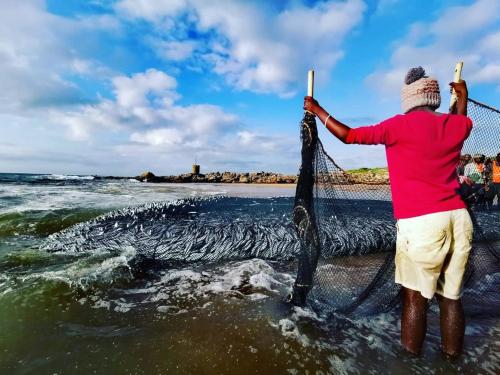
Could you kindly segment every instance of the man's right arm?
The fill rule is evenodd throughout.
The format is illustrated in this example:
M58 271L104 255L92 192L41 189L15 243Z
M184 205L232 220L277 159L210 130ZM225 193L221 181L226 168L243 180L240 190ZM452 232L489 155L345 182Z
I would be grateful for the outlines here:
M317 116L325 125L328 130L341 141L346 144L347 142L348 135L351 129L350 127L337 120L337 119L328 114L328 112L322 108L316 100L309 96L304 98L304 109L312 113Z

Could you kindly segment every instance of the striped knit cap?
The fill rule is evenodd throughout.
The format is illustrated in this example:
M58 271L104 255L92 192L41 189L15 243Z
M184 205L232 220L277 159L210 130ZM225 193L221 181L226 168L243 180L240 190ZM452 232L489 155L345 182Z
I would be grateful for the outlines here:
M403 113L406 113L415 107L424 106L429 106L436 109L441 105L441 99L438 81L425 75L425 70L419 66L419 67L410 69L405 78L405 83L401 90L401 102Z

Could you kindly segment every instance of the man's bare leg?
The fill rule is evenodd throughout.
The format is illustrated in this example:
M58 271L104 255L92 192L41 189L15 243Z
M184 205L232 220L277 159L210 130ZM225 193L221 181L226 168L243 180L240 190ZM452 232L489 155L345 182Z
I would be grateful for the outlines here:
M426 333L427 323L427 312L428 300L422 296L420 292L403 287L402 290L403 305L401 323L401 343L406 350L417 355L420 353Z
M436 298L438 299L440 308L440 323L442 343L442 348L443 352L451 356L458 356L461 352L463 347L465 328L465 319L462 304L460 299L456 300L450 299L436 294Z

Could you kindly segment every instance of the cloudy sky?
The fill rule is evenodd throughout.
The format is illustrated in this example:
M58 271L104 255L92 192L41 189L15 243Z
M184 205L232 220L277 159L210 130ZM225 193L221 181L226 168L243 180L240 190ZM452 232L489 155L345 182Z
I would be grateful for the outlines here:
M471 97L496 107L500 106L500 2L496 0L459 1L379 0L314 1L310 0L271 1L203 0L32 0L0 0L0 172L136 175L146 169L162 175L188 171L195 158L205 171L273 171L297 173L300 149L298 130L308 69L316 69L316 97L333 115L352 126L373 124L400 112L399 90L408 67L421 65L441 82L444 111L449 100L447 84L451 79L456 61L464 60L464 77L468 82ZM376 146L345 146L321 129L320 135L329 153L344 168L385 165L383 149Z

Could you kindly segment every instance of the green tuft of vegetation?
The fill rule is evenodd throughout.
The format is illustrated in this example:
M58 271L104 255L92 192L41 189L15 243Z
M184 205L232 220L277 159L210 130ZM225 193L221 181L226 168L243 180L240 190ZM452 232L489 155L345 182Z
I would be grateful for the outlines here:
M388 173L388 171L387 167L382 167L384 168L377 167L379 168L361 168L349 170L345 171L351 174L362 174L371 173L377 175L384 174L384 175Z

